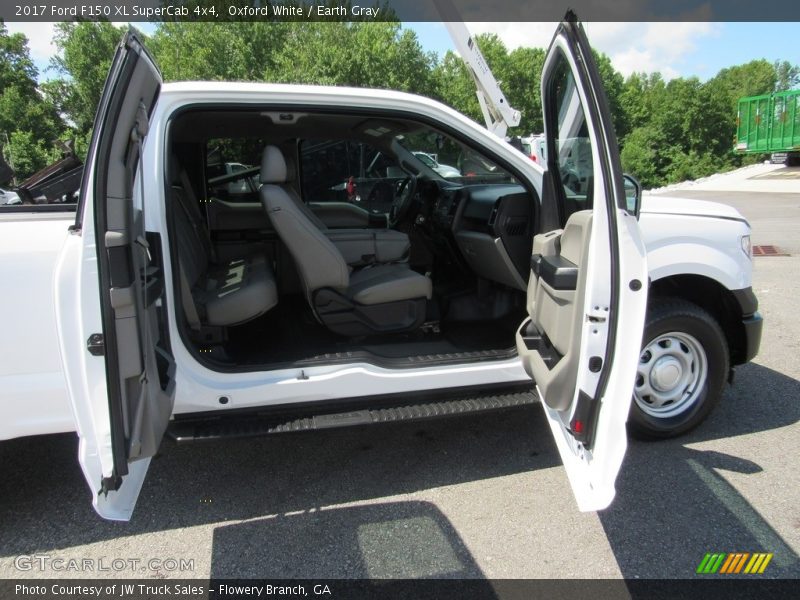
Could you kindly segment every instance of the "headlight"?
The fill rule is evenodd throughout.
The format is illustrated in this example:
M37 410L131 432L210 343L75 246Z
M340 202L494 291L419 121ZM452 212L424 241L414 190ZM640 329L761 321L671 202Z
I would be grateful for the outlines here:
M741 248L747 257L752 260L752 250L751 239L750 235L745 235L741 237Z

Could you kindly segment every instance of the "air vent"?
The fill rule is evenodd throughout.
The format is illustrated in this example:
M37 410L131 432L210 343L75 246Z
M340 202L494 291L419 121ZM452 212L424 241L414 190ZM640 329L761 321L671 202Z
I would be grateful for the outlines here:
M524 235L527 231L527 220L523 217L509 217L505 223L505 231L508 236L515 236Z
M460 198L456 195L454 193L450 199L450 203L448 211L448 216L453 217L455 214L459 205Z
M488 219L488 226L493 227L495 223L498 211L499 200L494 206L492 210Z

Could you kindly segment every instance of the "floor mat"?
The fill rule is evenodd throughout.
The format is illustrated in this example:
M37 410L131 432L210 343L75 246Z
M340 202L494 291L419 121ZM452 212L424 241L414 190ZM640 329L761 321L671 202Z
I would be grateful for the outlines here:
M514 334L524 316L520 314L514 314L492 321L443 322L438 333L420 330L409 333L387 334L351 339L333 334L317 322L303 297L282 297L280 303L265 315L244 325L230 328L228 341L225 345L225 353L235 365L296 364L339 354L366 353L383 359L404 359L411 356L443 355L490 350L505 350L514 346Z

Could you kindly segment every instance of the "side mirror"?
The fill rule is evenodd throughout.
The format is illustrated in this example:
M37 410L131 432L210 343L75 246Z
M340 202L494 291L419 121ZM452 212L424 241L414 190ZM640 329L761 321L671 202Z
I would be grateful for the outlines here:
M630 215L634 215L638 220L641 206L642 187L639 181L631 175L627 174L623 174L625 195L626 197L626 208Z

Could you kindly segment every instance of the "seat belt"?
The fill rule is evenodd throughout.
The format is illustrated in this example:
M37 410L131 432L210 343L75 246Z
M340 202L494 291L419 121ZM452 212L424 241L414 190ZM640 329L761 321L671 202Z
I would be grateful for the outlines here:
M216 263L216 255L215 250L211 242L208 229L202 222L202 213L200 212L198 199L194 192L191 182L185 169L181 169L179 176L180 177L181 185L186 195L186 198L191 208L184 206L196 233L201 240L208 254L209 258L212 263Z
M179 260L179 274L181 290L181 299L185 315L191 329L197 331L201 331L201 324L198 313L187 277L183 268Z
M181 290L181 301L187 321L192 329L196 331L201 331L201 323L190 285L183 266L178 256L178 268ZM182 210L191 224L192 220L188 210L180 199L176 200L170 197L170 206L173 211L175 210L175 204L179 204L179 210ZM173 187L173 195L177 192Z

